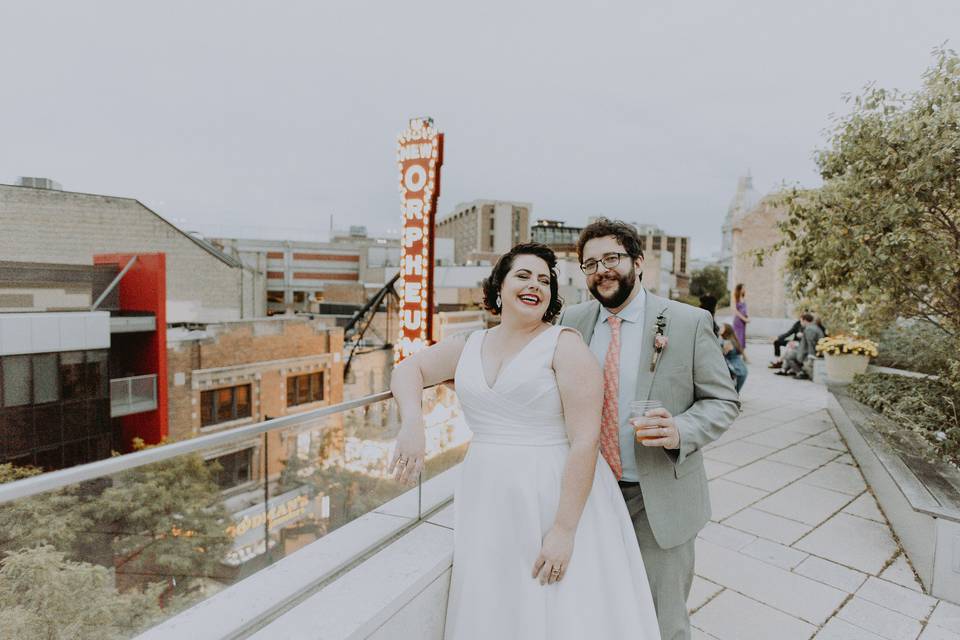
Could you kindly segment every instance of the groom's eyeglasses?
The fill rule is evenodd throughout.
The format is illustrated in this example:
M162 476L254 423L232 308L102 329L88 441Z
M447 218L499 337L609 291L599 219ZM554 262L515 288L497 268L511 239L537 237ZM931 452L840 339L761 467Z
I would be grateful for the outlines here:
M591 275L597 272L599 263L602 263L606 270L610 270L617 267L624 256L629 257L630 254L624 253L612 253L606 255L600 260L589 260L581 264L580 267L584 274Z

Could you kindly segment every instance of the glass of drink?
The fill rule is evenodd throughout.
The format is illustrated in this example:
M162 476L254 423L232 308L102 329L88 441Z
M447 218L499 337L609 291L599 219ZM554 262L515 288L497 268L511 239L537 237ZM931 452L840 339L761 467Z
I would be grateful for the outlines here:
M630 403L630 415L629 419L632 421L637 419L646 417L646 413L651 410L664 408L662 402L658 400L643 400L641 401L634 401ZM649 439L654 439L662 437L659 433L643 437L637 436L638 441ZM642 429L635 427L635 435Z

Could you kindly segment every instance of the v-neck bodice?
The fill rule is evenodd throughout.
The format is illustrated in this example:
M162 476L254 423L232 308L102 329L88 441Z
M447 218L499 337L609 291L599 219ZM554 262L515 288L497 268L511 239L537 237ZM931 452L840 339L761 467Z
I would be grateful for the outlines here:
M559 335L565 328L555 325L534 337L514 356L502 366L492 386L488 385L484 374L482 360L482 345L485 332L477 331L469 337L459 360L455 376L456 390L468 424L474 434L474 442L548 446L568 443L560 395L552 362Z

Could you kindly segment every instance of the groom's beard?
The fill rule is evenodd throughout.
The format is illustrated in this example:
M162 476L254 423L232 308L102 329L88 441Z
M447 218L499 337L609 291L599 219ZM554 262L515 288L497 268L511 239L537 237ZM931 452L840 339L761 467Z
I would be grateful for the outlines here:
M607 272L602 279L595 280L592 285L588 286L589 290L596 299L606 308L615 308L621 306L628 298L637 284L636 266L632 266L628 274L621 276L615 272ZM617 281L618 286L611 294L605 295L600 292L599 285L609 280Z

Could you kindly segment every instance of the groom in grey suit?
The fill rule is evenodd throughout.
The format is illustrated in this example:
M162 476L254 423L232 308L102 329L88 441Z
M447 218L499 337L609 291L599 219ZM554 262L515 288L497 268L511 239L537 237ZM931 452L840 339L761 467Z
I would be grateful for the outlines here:
M691 633L686 604L694 574L694 546L696 535L710 519L710 503L701 447L721 436L739 414L740 404L708 312L650 294L640 285L644 260L640 237L630 224L601 218L584 229L578 241L578 257L594 300L565 308L559 319L560 324L578 329L604 368L604 403L600 450L617 477L636 532L657 611L662 640L688 640ZM630 403L635 400L658 400L663 406L631 421Z

